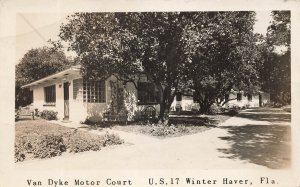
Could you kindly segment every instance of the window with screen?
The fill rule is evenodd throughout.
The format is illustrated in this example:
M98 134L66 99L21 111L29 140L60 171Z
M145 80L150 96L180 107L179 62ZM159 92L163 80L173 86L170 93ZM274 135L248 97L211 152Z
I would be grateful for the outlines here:
M104 103L106 102L105 93L105 81L84 81L83 84L83 100L84 102L93 103Z
M54 104L56 101L56 94L55 85L51 85L51 86L44 87L44 99L45 103L50 104Z
M155 84L148 82L138 82L138 98L139 104L158 104L159 102L159 91L156 89Z

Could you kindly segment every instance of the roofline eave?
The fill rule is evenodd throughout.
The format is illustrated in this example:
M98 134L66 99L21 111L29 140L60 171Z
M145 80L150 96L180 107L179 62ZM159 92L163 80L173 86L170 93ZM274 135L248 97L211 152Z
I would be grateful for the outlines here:
M71 71L80 71L80 67L78 66L72 66L71 68L64 70L54 74L48 76L43 78L30 83L20 87L22 88L26 88L39 85L40 84L45 81L49 80L50 79L58 78L62 76Z

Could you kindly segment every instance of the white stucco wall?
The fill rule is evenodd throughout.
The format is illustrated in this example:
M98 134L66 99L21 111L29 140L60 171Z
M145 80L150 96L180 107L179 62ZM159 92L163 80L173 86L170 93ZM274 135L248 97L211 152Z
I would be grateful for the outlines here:
M226 103L224 107L230 107L237 106L242 108L247 106L250 107L259 107L259 95L252 96L252 101L249 101L247 96L244 96L242 93L242 99L239 101L237 101L237 95L235 94L230 94L229 97L229 99L233 99ZM188 111L192 109L190 108L194 108L199 109L199 105L198 103L194 103L193 98L194 97L188 96L182 96L182 101L176 101L176 96L171 106L171 108L174 112L176 109L176 105L180 105L182 108L182 110ZM270 94L266 93L261 93L262 97L262 106L270 102Z
M52 110L58 112L58 119L62 119L64 116L63 117L64 111L63 98L63 86L60 87L59 85L63 83L58 80L53 80L34 87L32 88L33 90L33 106L35 110L36 108L40 111L47 110ZM51 85L55 85L56 97L56 101L55 105L51 106L46 104L45 102L44 95L44 87L51 86Z
M245 107L247 106L252 107L259 107L259 97L258 95L252 96L252 101L249 101L247 96L244 96L244 94L242 94L242 97L240 101L236 100L237 96L236 94L231 94L229 95L229 99L230 101L224 105L227 107L234 107L232 106ZM234 99L235 100L230 100L230 99Z
M38 86L37 88L37 86L33 88L33 104L34 108L36 108L40 110L43 110L44 98L44 90L42 86Z
M105 83L106 91L106 102L104 103L87 103L83 104L86 109L86 117L91 121L101 121L103 117L103 113L107 111L112 101L111 94L112 90L111 88L110 81L117 81L116 77L112 76L106 80L106 85ZM156 115L160 114L159 113L160 108L158 104L156 105L141 105L135 102L134 107L134 111L136 115L140 115L140 114L145 108L149 106L153 106L156 110ZM134 85L134 84L129 82L125 85L124 90L124 92L131 93L129 94L136 98L133 99L137 102L138 102L138 98L137 100L138 95L137 90ZM141 77L139 81L147 81L146 77ZM137 81L136 79L136 85L137 83L138 79Z
M82 79L81 75L76 75L69 76L64 79L53 80L46 83L43 83L37 86L32 87L33 93L33 108L37 108L39 111L48 110L52 110L58 112L58 120L62 120L64 117L64 91L63 82L70 82L69 89L69 120L78 122L82 122L88 119L92 121L98 121L102 119L104 113L108 107L111 102L111 95L110 80L117 80L113 77L111 77L105 81L105 102L101 103L93 103L83 102L83 98L79 99L74 99L73 97L74 79ZM44 87L51 85L55 85L56 89L56 100L55 105L47 106L44 99ZM83 85L81 85L80 89L83 89ZM129 90L133 88L129 86ZM137 90L132 90L135 91Z
M102 120L104 111L106 112L112 100L111 95L111 88L110 81L116 81L116 78L112 76L105 81L105 102L101 103L93 103L83 102L82 94L78 99L73 99L73 92L74 84L73 80L78 79L82 79L82 77L79 72L63 78L44 82L39 85L32 87L33 93L33 107L38 109L39 111L48 110L58 111L58 119L61 120L64 118L64 89L63 82L70 82L69 89L69 120L73 121L82 122L88 119L93 121L97 121ZM156 110L156 115L159 115L160 108L159 104L142 105L138 104L138 95L137 90L133 83L128 82L124 88L126 93L129 93L136 98L133 99L136 101L134 110L139 116L145 108L149 106L153 106ZM242 94L242 101L237 101L236 99L229 101L226 105L226 107L236 105L242 107L248 105L251 107L259 107L259 96L257 95L252 97L252 101L248 101L248 98ZM182 95L182 101L176 101L176 97L175 97L171 107L175 109L176 105L180 104L183 110L190 110L193 108L199 108L199 104L193 102L193 98L190 96L186 96ZM56 90L56 101L55 105L51 106L47 106L44 100L44 87L49 86L55 84ZM266 93L262 93L262 103L264 104L270 101L270 95ZM149 81L146 76L141 76L136 81L136 85L138 81L145 82ZM236 98L236 94L230 94L229 99ZM83 90L83 85L81 85L79 89Z
M182 110L187 111L191 111L193 109L199 110L199 104L194 102L194 101L192 96L188 96L182 95L182 100L180 101L176 101L176 96L175 96L171 106L171 110L174 111L176 110L176 105L180 105L182 108Z
M84 119L86 115L86 110L83 106L83 102L79 103L74 101L73 98L73 79L75 79L80 78L79 74L74 74L63 79L51 80L36 86L34 86L31 88L33 91L33 107L38 109L39 111L48 110L52 110L58 112L58 120L62 120L64 117L64 88L63 83L65 82L69 82L71 83L69 87L69 110L70 118L68 119L78 121ZM51 85L55 85L56 96L56 100L55 105L48 105L45 103L44 94L44 87L51 86Z
M252 96L252 101L248 101L248 97L242 94L242 99L241 101L237 101L237 99L229 101L226 105L228 107L230 107L234 105L241 107L248 105L250 107L259 107L259 95L256 95ZM271 94L262 92L261 94L260 92L262 99L262 106L263 106L270 102L270 95ZM235 95L237 94L230 94L229 99L238 97Z

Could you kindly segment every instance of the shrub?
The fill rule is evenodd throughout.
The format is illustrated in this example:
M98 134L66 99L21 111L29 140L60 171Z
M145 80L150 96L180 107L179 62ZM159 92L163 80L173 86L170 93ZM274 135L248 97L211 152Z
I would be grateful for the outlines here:
M69 152L73 152L75 153L93 150L93 151L97 151L101 149L101 147L103 144L101 140L98 136L94 135L81 131L76 131L72 134L71 134L69 138L67 143Z
M124 97L124 104L126 108L127 112L127 120L130 121L134 120L136 117L138 109L137 106L137 99L134 93L126 90L124 90L125 92L124 91L125 96Z
M62 152L66 151L66 147L63 140L61 136L51 135L41 135L34 133L29 136L23 136L16 138L15 149L15 162L19 162L25 160L25 159L36 158L48 158L60 155L62 154Z
M221 107L220 107L215 104L211 105L211 106L208 111L208 114L212 114L213 115L219 113L221 113L222 112Z
M162 125L158 124L160 125L153 125L151 130L150 131L151 135L156 136L165 136L175 134L177 130L175 126L173 125L170 126L166 125Z
M177 131L182 134L188 134L190 131L190 129L184 125L181 125L177 126Z
M19 162L35 158L48 158L58 156L67 151L75 153L80 152L93 150L94 151L98 151L102 147L110 145L121 144L125 141L116 134L107 133L102 135L99 135L79 130L72 130L66 127L62 127L58 125L44 122L42 124L37 121L30 121L30 123L25 122L21 123L16 126L15 153L15 162Z
M85 120L80 122L82 124L91 125L95 125L95 123L96 122L92 121L88 116Z
M24 160L25 160L26 156L26 152L20 144L15 144L15 162L20 162Z
M102 140L103 144L103 146L112 145L123 144L124 142L124 140L120 138L118 134L111 133L105 132L107 133L103 136Z
M34 110L34 114L36 117L40 117L40 112L38 108L35 108Z
M239 112L239 110L237 109L229 109L229 110L226 114L230 116L234 116L238 114Z
M156 124L154 123L150 124L151 128L149 129L149 133L154 136L165 136L169 135L176 134L177 130L177 129L173 124L169 125L168 126L169 121L166 120L165 122L158 121L158 123Z
M172 124L170 125L168 125L160 123L158 124L152 124L148 131L148 133L152 135L153 136L162 136L162 137L171 135L180 134L186 134L190 133L190 129L184 125L180 125L176 126Z
M17 162L22 161L31 157L33 157L33 147L34 143L38 138L39 135L35 133L33 133L29 136L22 136L16 137L15 142L15 162Z
M52 135L43 135L45 136L40 136L36 143L35 142L33 149L32 147L34 157L37 158L48 158L58 156L62 154L62 152L65 152L66 150L66 146L64 143L62 136Z
M104 136L93 135L82 131L77 131L73 134L72 134L68 140L68 144L67 142L69 152L79 153L77 152L91 151L89 150L96 151L101 150L101 146L102 147L109 145L113 145L120 144L124 143L124 140L120 138L117 134L112 134L107 132Z
M40 115L41 117L42 118L48 120L57 120L57 114L59 113L51 110L43 110Z

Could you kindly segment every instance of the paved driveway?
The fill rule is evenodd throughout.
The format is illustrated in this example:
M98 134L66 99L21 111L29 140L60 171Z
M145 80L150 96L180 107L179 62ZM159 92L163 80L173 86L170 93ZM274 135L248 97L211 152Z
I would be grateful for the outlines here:
M290 160L290 129L289 124L290 114L284 112L267 109L261 110L247 110L235 117L230 118L218 127L212 129L201 133L186 136L163 139L159 139L143 135L139 135L123 132L113 131L120 134L121 137L125 139L125 145L118 146L104 149L98 152L88 152L76 154L70 154L45 160L34 160L16 164L16 167L20 169L120 169L263 169L288 167Z
M268 167L274 169L278 169L290 167L291 157L291 127L290 129L291 114L280 109L272 108L259 108L255 109L249 109L242 112L235 117L231 118L221 125L221 128L225 129L230 134L218 138L228 142L230 144L230 148L224 149L218 149L226 155L225 157L235 159L244 160L248 162Z

